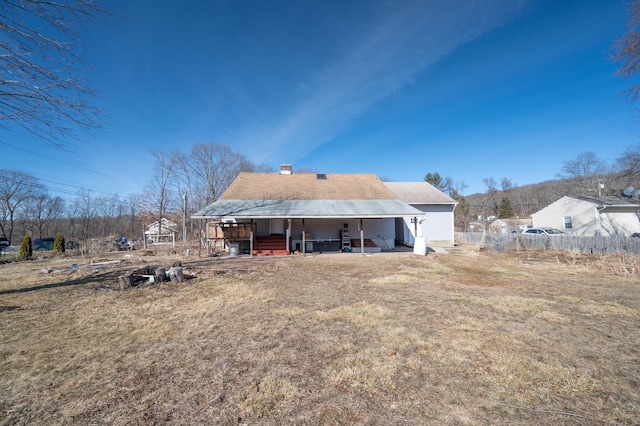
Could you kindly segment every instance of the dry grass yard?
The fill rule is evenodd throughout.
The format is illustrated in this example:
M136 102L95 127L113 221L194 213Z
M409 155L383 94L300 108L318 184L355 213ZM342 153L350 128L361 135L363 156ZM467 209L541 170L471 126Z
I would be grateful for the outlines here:
M421 257L410 254L334 254L251 259L243 258L181 259L195 276L181 284L160 283L119 290L116 277L140 264L169 265L177 259L135 255L118 264L91 265L88 259L66 257L0 265L0 424L112 424L116 425L209 424L272 424L599 425L640 423L640 278L637 261L619 258L568 257L555 253L524 254L479 252L467 247L458 252Z

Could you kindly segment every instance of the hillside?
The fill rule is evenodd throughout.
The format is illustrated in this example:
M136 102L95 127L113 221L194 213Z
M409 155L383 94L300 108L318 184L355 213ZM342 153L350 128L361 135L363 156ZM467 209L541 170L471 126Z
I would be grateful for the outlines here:
M478 215L487 216L498 216L499 208L504 197L509 198L515 217L526 217L564 196L599 195L621 195L624 188L631 187L640 188L640 183L614 174L610 174L599 178L575 179L561 179L549 180L538 183L515 187L505 191L490 191L483 193L476 193L464 197L469 205L469 217L475 219Z

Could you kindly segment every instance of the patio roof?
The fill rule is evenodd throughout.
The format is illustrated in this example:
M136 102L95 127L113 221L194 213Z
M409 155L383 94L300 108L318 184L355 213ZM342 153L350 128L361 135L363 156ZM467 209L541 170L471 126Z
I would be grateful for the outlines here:
M401 201L393 199L373 200L236 200L220 199L194 214L192 218L220 219L225 218L254 219L277 218L382 218L412 216L422 216L423 212Z

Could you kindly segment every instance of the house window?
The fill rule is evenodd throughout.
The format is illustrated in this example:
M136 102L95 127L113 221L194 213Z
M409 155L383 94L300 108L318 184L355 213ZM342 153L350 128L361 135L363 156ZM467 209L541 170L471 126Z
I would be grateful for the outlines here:
M565 216L563 217L564 225L564 229L572 229L572 220L571 216Z

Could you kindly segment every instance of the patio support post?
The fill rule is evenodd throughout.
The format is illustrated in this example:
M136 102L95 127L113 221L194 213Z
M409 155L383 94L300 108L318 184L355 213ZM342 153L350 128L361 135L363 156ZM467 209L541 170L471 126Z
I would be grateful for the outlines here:
M286 249L289 254L291 252L290 247L291 225L292 227L291 220L292 219L288 219L288 225L286 231Z
M361 250L361 254L363 255L365 254L364 239L363 220L364 219L360 219L360 227L359 225L360 231L360 236Z
M306 249L305 234L306 234L305 227L305 221L303 217L302 222L302 248L301 246L303 257L306 253Z
M198 258L201 258L202 238L202 224L204 219L201 219L197 222L199 222L198 239Z
M216 253L217 243L217 231L218 227L217 224L212 228L214 229L213 234L213 251L214 255ZM208 253L212 250L208 249L207 251L209 256L212 253ZM211 236L207 235L207 239L211 238L209 237ZM205 229L209 229L208 225Z

